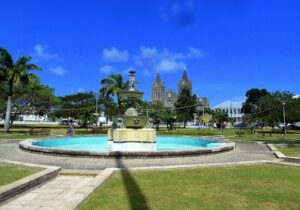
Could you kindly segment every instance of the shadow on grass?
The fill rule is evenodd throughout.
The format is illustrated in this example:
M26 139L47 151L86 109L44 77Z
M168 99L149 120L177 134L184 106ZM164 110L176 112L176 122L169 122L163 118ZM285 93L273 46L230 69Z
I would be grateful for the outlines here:
M131 209L134 210L148 210L150 209L148 206L147 200L145 196L140 188L130 173L130 172L126 166L124 164L121 157L117 157L116 160L116 164L118 168L122 169L120 173L122 177L125 188L127 193L126 194L128 200L130 204Z

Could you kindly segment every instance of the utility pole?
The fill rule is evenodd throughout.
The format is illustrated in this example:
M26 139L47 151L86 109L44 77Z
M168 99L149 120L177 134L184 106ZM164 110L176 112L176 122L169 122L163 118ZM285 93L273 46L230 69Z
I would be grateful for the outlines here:
M282 103L283 107L283 113L284 127L284 136L285 140L287 136L287 128L286 123L285 108L285 104L286 106L285 102Z

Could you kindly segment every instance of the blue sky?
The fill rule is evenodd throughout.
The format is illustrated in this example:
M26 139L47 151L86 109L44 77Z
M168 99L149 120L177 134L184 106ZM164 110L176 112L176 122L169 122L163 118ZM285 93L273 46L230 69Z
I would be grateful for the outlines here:
M40 75L42 81L55 89L57 95L71 94L78 91L99 90L99 81L111 73L122 73L127 77L128 68L134 68L137 72L137 79L142 83L137 87L145 93L144 99L150 100L150 88L157 72L159 72L167 87L177 91L177 83L182 75L183 66L186 66L189 78L192 79L194 93L200 96L208 96L212 106L228 99L237 101L242 100L246 90L255 87L271 90L286 90L295 93L299 93L300 75L300 1L252 0L198 0L176 1L172 0L130 1L113 0L107 1L83 1L33 0L21 1L11 0L1 2L0 17L0 46L9 50L15 58L22 55L32 55L36 63L43 67L43 71Z

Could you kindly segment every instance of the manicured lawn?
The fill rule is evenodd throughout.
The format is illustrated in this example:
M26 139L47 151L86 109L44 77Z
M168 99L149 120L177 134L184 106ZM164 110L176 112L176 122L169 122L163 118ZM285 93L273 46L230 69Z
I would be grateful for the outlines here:
M294 146L288 147L276 146L284 155L294 157L300 157L300 146Z
M0 164L0 187L7 184L11 183L25 177L33 174L41 170L42 169L35 168L31 168L13 164L1 163Z
M85 202L80 205L78 209L82 210L89 209L158 209L186 209L190 210L195 209L279 209L300 209L300 168L269 165L257 165L255 166L246 166L219 168L193 169L158 171L141 171L117 173L113 174L111 178L92 194Z

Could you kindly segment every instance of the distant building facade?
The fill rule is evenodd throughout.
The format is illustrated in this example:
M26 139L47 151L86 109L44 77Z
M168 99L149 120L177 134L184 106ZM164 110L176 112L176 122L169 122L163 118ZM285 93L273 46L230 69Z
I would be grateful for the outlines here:
M165 85L163 81L161 79L159 73L157 73L156 78L152 85L151 91L152 95L152 102L161 102L164 106L169 107L174 107L175 104L178 98L178 96L184 88L189 88L192 94L192 81L190 80L189 79L185 68L181 79L178 83L178 94L174 91L171 89L167 89L169 90L165 91ZM209 101L207 97L197 98L197 104L198 106L196 108L197 112L204 109L202 108L204 107L209 107Z
M233 119L235 124L240 123L242 122L243 114L241 110L242 108L242 103L230 101L231 100L226 100L228 101L224 101L224 102L213 107L214 110L223 111L227 113L229 117Z

